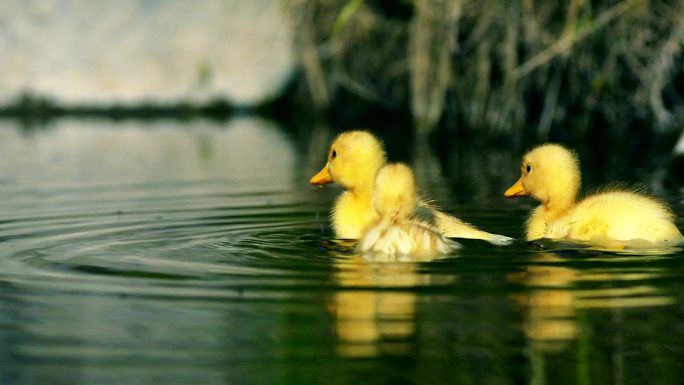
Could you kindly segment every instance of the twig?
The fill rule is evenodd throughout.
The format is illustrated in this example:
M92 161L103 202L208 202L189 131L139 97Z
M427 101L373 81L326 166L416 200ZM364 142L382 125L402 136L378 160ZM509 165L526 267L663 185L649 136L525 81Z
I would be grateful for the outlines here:
M597 17L594 22L576 32L571 30L567 32L556 42L515 69L514 77L519 78L524 77L533 71L551 60L558 55L568 51L577 43L583 40L613 20L621 16L639 3L645 0L626 0L610 8Z

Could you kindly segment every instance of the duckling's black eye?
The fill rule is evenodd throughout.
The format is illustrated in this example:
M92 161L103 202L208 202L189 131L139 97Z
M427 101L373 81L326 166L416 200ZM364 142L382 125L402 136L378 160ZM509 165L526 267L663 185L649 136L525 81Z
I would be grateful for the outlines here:
M331 158L334 159L336 158L336 150L333 150L331 154Z
M532 169L531 165L528 164L526 167L526 172L529 173L530 173Z

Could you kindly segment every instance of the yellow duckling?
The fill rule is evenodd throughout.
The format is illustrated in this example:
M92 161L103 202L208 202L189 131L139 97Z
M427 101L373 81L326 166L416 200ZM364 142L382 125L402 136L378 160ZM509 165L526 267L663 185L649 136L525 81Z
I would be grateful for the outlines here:
M379 217L363 234L356 249L363 253L377 253L385 255L421 257L431 257L452 252L460 247L457 243L442 236L436 228L414 218L414 214L418 206L419 201L416 191L415 177L411 169L402 163L386 164L378 171L374 181L373 198L373 206Z
M523 157L520 179L503 194L508 198L529 195L543 203L533 211L526 224L526 237L527 241L543 238L573 240L595 245L613 247L657 245L668 245L681 243L684 238L673 222L675 217L665 204L654 199L632 191L616 190L600 192L577 201L581 180L578 159L575 154L561 145L553 144L544 144L530 151Z
M369 133L364 131L351 131L342 134L335 139L328 152L328 162L319 172L310 179L310 183L314 185L323 185L334 182L339 184L346 189L337 199L331 214L334 230L337 238L344 239L358 239L365 228L377 219L377 215L372 206L372 197L373 181L376 173L385 162L385 153L379 140Z
M359 239L366 228L378 219L378 215L372 206L373 184L376 173L386 162L384 149L379 139L367 131L350 131L341 134L335 139L329 149L326 165L315 175L309 180L312 185L323 185L334 182L338 183L346 190L338 198L332 211L333 227L337 238L346 239ZM492 234L478 229L456 218L439 211L420 200L418 204L425 211L442 235L449 237L476 239L481 239L497 245L507 245L512 243L513 239L502 235Z

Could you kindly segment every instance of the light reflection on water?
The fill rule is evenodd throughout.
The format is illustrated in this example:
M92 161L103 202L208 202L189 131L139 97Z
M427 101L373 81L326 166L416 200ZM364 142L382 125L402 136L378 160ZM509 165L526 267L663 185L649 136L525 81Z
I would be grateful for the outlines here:
M539 253L532 258L531 263L523 271L511 274L508 278L513 282L522 284L526 289L523 293L510 295L512 299L521 305L526 312L526 317L523 327L525 333L537 349L554 351L566 348L568 342L576 338L580 328L577 319L577 312L587 309L625 309L639 307L655 307L674 304L675 300L668 291L643 283L661 278L665 270L658 268L649 268L641 266L637 268L623 268L619 267L578 269L568 265L564 259L553 253ZM621 285L603 287L608 282ZM619 259L623 257L615 254L612 258ZM623 282L628 286L622 287Z
M0 308L0 379L4 383L38 384L43 383L310 383L326 377L328 383L407 381L441 384L460 379L467 383L516 383L555 379L554 383L575 383L578 365L596 365L622 379L628 366L635 381L651 378L646 356L661 359L661 373L673 373L684 354L684 330L678 326L682 307L682 251L667 255L618 255L564 247L539 248L520 242L506 249L471 240L457 254L430 261L387 261L354 254L353 244L333 241L326 214L338 188L314 189L307 185L308 177L321 166L330 134L316 131L308 144L269 121L243 117L226 123L166 121L151 123L62 120L41 129L23 130L6 121L0 128ZM458 170L458 180L436 172L439 162L429 153L413 160L423 174L422 189L449 211L492 231L517 236L531 201L505 202L499 195L519 170L501 167L519 155L494 152L455 156L449 169ZM629 347L649 343L649 352L636 352ZM613 351L611 359L603 359L605 350ZM681 218L681 204L674 206Z

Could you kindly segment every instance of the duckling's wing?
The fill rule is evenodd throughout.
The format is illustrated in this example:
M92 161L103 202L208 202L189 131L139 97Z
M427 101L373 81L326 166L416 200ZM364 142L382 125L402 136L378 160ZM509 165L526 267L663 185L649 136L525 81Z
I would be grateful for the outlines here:
M421 214L426 216L430 219L426 221L436 227L443 236L453 238L481 239L495 245L503 246L512 244L515 239L502 235L490 233L479 229L457 218L440 211L429 202L421 200L418 207L417 212L424 210L428 211L428 214Z

